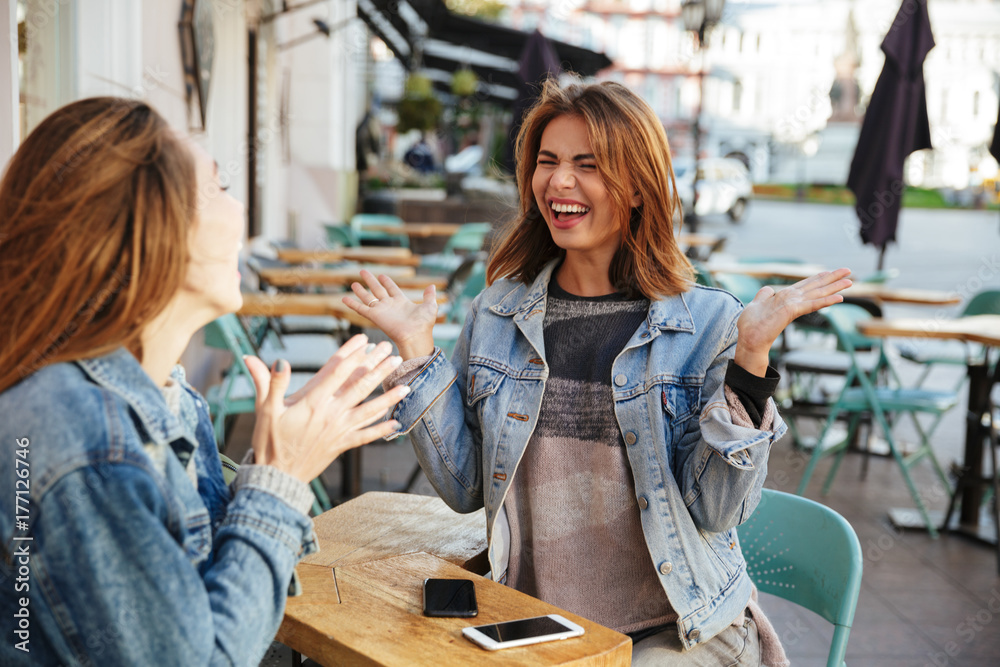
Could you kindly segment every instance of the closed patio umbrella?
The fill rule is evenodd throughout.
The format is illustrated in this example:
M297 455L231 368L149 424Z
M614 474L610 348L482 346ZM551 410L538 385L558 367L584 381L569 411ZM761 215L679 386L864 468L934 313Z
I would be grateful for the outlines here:
M540 91L541 83L549 77L558 77L562 70L559 57L552 43L537 28L529 37L520 56L518 73L519 83L518 98L514 106L511 127L508 135L507 158L507 167L513 174L515 163L515 154L514 145L525 114L534 104Z
M885 56L885 62L868 105L847 182L856 197L856 211L860 220L860 231L863 242L880 247L878 269L882 268L886 245L896 239L896 231L903 190L903 163L912 151L931 148L923 70L923 61L934 44L925 0L904 0L881 46Z

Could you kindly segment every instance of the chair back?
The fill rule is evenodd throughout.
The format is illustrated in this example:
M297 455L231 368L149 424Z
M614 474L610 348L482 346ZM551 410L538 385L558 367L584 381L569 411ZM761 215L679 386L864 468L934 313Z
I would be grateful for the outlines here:
M843 663L860 589L863 566L861 546L853 528L841 515L826 506L802 497L764 488L759 506L749 520L737 528L748 574L760 591L772 594L806 608L833 624L835 629L827 662L828 667L840 667Z
M735 296L745 305L751 302L763 285L762 281L756 278L742 274L720 273L715 276L715 281L719 287L731 293Z
M858 323L872 318L872 314L865 308L856 304L840 303L828 307L818 311L819 316L828 324L836 336L839 350L847 352L853 357L855 351L874 349L880 347L880 339L867 337L859 333L857 327Z
M449 322L462 324L472 302L486 286L486 261L480 257L476 259L468 260L455 272L455 276L450 285L451 302L452 306L448 316Z
M1000 290L987 290L978 293L972 297L963 310L962 316L988 315L986 314L1000 315Z
M711 287L718 287L718 286L711 273L703 263L696 261L691 261L692 265L695 270L695 283L701 285Z
M356 232L349 226L343 225L324 224L326 232L328 245L332 247L358 247L360 244Z
M470 252L477 252L481 250L485 240L492 227L490 223L466 223L461 225L457 231L448 239L444 247L443 252L453 254L457 251Z
M406 224L399 216L388 214L359 213L351 217L350 226L360 243L367 241L396 241L403 247L409 247L409 238L402 228ZM371 230L365 228L373 225L384 226L397 226L401 228L399 234Z

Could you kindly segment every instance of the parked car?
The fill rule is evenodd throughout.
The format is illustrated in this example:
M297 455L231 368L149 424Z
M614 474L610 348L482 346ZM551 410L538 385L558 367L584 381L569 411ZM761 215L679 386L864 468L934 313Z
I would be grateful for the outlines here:
M683 207L685 219L693 210L700 216L726 213L733 223L738 223L743 219L752 196L752 183L747 168L739 160L731 158L708 158L698 161L698 186L697 197L693 196L694 171L690 162L679 161L674 163L674 168L678 191Z

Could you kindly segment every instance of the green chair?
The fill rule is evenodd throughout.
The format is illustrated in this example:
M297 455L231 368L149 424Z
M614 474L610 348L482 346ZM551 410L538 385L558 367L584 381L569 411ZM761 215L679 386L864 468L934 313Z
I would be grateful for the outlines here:
M827 661L827 667L842 667L859 594L863 568L862 550L857 535L849 523L835 511L814 501L778 491L763 489L760 504L751 517L737 528L742 551L747 564L747 573L760 591L788 600L817 614L835 626Z
M898 388L898 377L893 373L883 348L879 345L877 363L869 371L859 360L854 344L859 336L856 330L856 306L839 304L820 310L851 362L841 390L832 405L797 490L797 495L803 495L817 463L825 456L834 455L835 459L824 484L822 493L827 493L863 416L869 415L874 423L878 424L892 456L898 464L907 487L932 537L937 537L937 530L909 473L910 468L923 459L929 459L942 484L950 491L950 483L945 472L935 456L929 440L930 432L923 427L917 418L917 414L927 414L938 417L955 406L959 399L957 393L919 389ZM890 415L909 414L920 439L919 448L904 457L895 441L889 421ZM831 447L823 448L827 432L842 413L850 416L846 439ZM875 386L876 375L887 367L897 387Z
M692 265L695 271L695 283L701 285L711 287L719 287L705 264L697 261L691 261Z
M714 276L717 286L731 293L735 296L745 305L751 302L763 285L762 281L756 278L742 274L720 273Z
M328 245L332 247L355 247L360 246L360 242L354 230L350 226L344 225L325 224L324 227L326 231Z
M457 231L449 238L441 252L422 256L420 266L420 273L442 273L447 274L457 269L461 264L464 256L471 253L476 253L482 250L484 243L492 228L491 223L466 223L459 226Z
M351 217L350 226L361 245L367 244L385 244L396 243L402 247L409 247L409 238L403 228L404 222L399 216L388 214L381 214L359 213ZM399 233L390 233L383 231L372 230L365 227L376 226L396 226L400 227Z
M209 388L205 395L213 421L216 440L220 451L225 448L228 426L236 415L255 411L255 388L249 371L243 359L244 355L258 355L251 339L235 314L230 313L210 322L205 328L206 341L221 342L233 356L233 361L224 372L222 382ZM310 484L316 499L312 510L317 514L331 508L332 504L322 482L317 478ZM312 373L293 373L288 393L293 393L302 387L312 377Z

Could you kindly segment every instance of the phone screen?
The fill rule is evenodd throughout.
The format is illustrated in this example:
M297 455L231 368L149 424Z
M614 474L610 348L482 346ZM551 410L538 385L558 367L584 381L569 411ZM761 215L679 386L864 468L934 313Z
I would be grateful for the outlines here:
M542 616L489 625L475 626L481 633L498 642L508 642L549 635L567 632L570 628L547 616Z
M445 616L468 617L476 616L478 612L473 581L456 579L427 579L424 583L424 613L429 616Z

